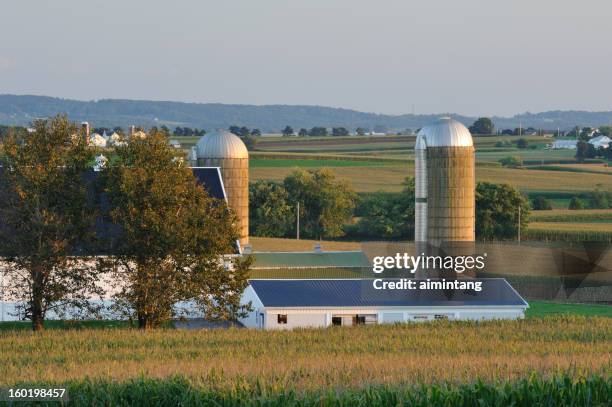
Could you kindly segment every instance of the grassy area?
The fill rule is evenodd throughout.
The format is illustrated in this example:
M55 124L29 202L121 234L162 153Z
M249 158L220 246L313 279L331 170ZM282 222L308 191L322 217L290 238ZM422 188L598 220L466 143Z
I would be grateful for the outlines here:
M584 304L572 304L538 301L530 301L529 304L530 308L526 311L526 317L530 318L534 318L556 316L564 314L570 315L593 316L605 317L612 318L612 305Z
M231 389L240 383L251 386L264 383L274 389L293 389L297 391L315 391L324 388L342 389L361 388L365 386L408 386L417 383L472 383L477 377L488 383L526 378L533 374L546 378L565 372L574 375L608 374L612 357L612 323L609 318L556 316L512 321L464 322L437 321L433 323L365 326L350 328L310 329L287 331L259 331L239 329L193 331L164 329L148 332L126 329L98 330L50 330L37 334L21 331L3 332L0 336L0 385L6 386L26 382L43 382L61 383L86 379L124 382L142 377L164 379L180 375L195 383L212 384L219 389Z
M129 321L94 320L73 321L51 320L45 321L44 325L45 329L101 329L122 328L126 328L130 327ZM23 330L31 330L31 322L27 321L10 321L8 322L0 322L0 331Z

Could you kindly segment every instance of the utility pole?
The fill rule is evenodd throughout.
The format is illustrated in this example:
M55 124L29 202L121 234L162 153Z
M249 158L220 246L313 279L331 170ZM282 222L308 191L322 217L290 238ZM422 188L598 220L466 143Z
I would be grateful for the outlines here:
M297 217L296 226L296 239L299 240L300 238L300 204L301 203L297 202L297 210L296 219Z
M518 212L518 243L520 246L521 242L521 207L519 203Z

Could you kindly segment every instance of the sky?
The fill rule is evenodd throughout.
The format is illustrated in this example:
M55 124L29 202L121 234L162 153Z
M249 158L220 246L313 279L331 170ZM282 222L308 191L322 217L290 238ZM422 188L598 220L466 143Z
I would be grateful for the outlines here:
M256 0L103 0L22 0L3 3L0 19L0 93L45 95L86 100L113 98L247 104L300 104L332 106L386 114L450 112L474 116L503 115L551 110L612 110L612 3L608 1L492 0Z

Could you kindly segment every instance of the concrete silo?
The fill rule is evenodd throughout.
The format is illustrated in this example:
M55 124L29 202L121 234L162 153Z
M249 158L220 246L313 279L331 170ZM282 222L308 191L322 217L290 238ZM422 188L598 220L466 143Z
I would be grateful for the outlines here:
M433 124L422 128L418 133L415 148L415 241L428 243L435 246L450 242L473 242L475 238L475 162L473 141L469 130L459 122L447 117L443 117Z
M241 247L248 244L249 234L249 156L246 146L236 135L224 130L220 130L207 134L200 138L196 145L197 165L203 167L219 167L221 172L229 206L236 213L239 222L240 242Z

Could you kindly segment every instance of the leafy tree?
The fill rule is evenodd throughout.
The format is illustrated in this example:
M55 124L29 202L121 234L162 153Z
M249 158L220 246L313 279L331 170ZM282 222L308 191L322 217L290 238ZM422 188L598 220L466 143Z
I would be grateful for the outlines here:
M363 215L353 229L355 234L361 237L380 238L386 239L399 238L408 238L412 239L414 236L415 203L414 190L414 178L409 177L404 180L404 187L401 193L397 194L392 194L381 192L375 193L367 197L360 205L360 211Z
M92 247L93 237L92 232L96 212L87 197L87 186L82 177L93 157L93 151L88 148L83 134L66 117L58 116L50 120L39 120L34 123L34 132L9 135L4 142L0 186L0 239L5 271L8 275L9 285L5 290L8 295L21 303L26 316L31 319L33 331L41 330L47 313L52 310L59 312L69 307L83 311L92 310L87 300L89 295L101 293L96 284L98 274L95 267L91 266L85 248Z
M334 127L332 130L332 136L348 136L349 134L348 130L346 128L342 127Z
M579 134L578 139L583 141L587 141L589 140L592 133L593 133L593 129L590 127L585 127L583 128L582 128Z
M356 134L359 136L364 136L367 132L365 128L359 127L356 130Z
M119 286L115 297L117 308L131 318L136 318L140 328L147 329L155 327L179 314L176 304L183 301L196 301L207 319L234 318L240 313L239 298L246 285L249 261L236 258L225 260L232 263L229 272L224 265L224 255L233 251L233 243L238 237L235 217L223 202L209 197L203 188L197 184L192 171L183 164L182 154L168 145L167 136L157 132L144 139L131 139L127 145L116 148L116 159L110 167L103 172L105 189L110 205L109 219L121 229L121 235L115 241L114 256L100 260L100 269L111 270Z
M581 140L577 142L576 148L576 152L575 157L579 162L583 162L586 158L590 158L594 157L594 150L593 146L589 143Z
M250 234L254 236L269 237L284 237L288 235L292 227L293 221L295 215L292 206L289 202L289 195L283 186L270 181L260 180L249 186L249 198Z
M526 140L527 139L521 138L517 140L517 148L522 149L526 149L528 146L528 141Z
M243 136L240 137L243 142L248 150L250 151L254 150L258 141L256 138L250 135L249 135L242 137Z
M534 210L552 210L552 205L550 201L543 196L539 195L534 198L532 202L532 206Z
M598 187L593 191L589 193L589 197L588 199L589 203L589 207L593 209L605 209L612 208L612 193L605 191L601 190L599 184Z
M600 126L599 128L599 132L603 135L608 137L612 137L612 126L610 125L606 125L604 126Z
M523 164L522 158L518 156L509 156L499 160L500 164L505 167L512 168L517 168L522 166Z
M575 196L573 197L572 197L569 203L568 209L573 210L580 210L585 208L585 204L582 200Z
M308 130L304 128L301 128L298 133L299 136L302 137L308 136Z
M233 125L234 126L230 126L228 130L232 133L238 136L243 142L249 151L254 150L258 140L252 135L250 130L246 127L241 127Z
M251 136L258 137L262 135L261 131L258 129L256 128L251 131Z
M470 132L473 134L483 135L487 135L494 134L494 125L491 119L486 117L481 117L474 122L473 125L469 127Z
M519 214L519 206L521 211L521 229L527 228L529 213L529 203L525 196L508 184L494 184L486 182L479 182L476 188L476 235L481 238L488 239L511 239L517 235Z
M284 179L284 186L287 191L292 202L300 202L300 209L301 225L304 236L313 238L334 237L342 235L342 225L351 219L356 200L355 193L346 181L336 181L333 172L328 169L324 168L315 170L297 170L293 172Z
M314 127L310 129L308 135L314 137L323 137L328 136L327 128L323 127Z
M287 125L282 131L282 135L285 136L292 136L294 133L294 131L292 127Z

